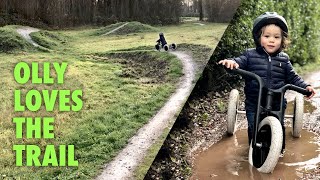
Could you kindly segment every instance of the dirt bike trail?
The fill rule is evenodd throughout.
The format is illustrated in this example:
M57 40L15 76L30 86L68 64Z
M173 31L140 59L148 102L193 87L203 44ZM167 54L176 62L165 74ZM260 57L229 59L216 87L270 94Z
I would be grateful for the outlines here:
M128 22L124 24L108 32L104 34L101 35L104 36L105 36L110 34L122 28L128 24Z
M133 173L136 168L142 161L147 153L148 150L151 146L162 134L166 128L172 129L171 128L177 116L191 93L195 83L194 83L196 71L195 67L195 63L193 62L192 57L184 52L175 51L171 53L177 56L181 61L183 65L183 75L180 80L179 84L174 94L173 93L164 106L157 112L155 116L150 119L149 122L140 129L135 136L130 139L128 144L118 155L114 160L106 165L102 173L96 179L106 179L110 180L115 179L133 179Z
M25 26L21 26L23 27L19 27L17 30L17 31L25 40L33 45L33 46L37 47L41 46L34 41L32 39L30 35L30 33L35 32L41 31L39 29L31 27Z

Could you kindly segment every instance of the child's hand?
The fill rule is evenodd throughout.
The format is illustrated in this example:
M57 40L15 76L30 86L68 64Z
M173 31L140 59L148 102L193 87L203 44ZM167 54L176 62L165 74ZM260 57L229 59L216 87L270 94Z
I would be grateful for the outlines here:
M222 65L226 66L226 68L233 69L233 68L237 69L239 66L235 61L231 60L223 59L225 60L221 60L217 63L219 64L223 64Z
M312 94L311 95L307 97L307 99L311 99L316 93L315 89L311 86L307 86L306 89L307 90L310 92L312 92Z

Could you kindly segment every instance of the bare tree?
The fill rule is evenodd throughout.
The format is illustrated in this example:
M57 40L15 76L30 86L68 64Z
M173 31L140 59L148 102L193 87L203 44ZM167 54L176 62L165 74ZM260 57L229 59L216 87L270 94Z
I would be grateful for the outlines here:
M205 3L205 5L208 16L209 21L216 22L227 22L232 19L233 15L240 4L240 0L206 0Z
M203 21L203 5L202 0L199 0L198 2L199 16L199 20L202 21Z

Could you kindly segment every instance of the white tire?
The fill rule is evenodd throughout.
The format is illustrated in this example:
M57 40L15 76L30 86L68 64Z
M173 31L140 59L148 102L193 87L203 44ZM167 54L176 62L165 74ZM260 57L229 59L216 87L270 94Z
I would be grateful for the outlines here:
M239 91L235 89L233 89L230 93L229 98L227 114L227 132L229 135L233 135L235 133L236 129L237 113L239 102Z
M292 136L296 138L298 138L302 135L301 134L303 124L303 120L304 106L304 100L302 95L298 94L295 98L294 107L294 114L292 128L293 126L292 132Z
M283 137L282 127L280 121L276 118L272 116L268 116L261 121L259 125L257 138L256 143L262 143L265 145L262 148L256 147L256 152L252 147L252 142L251 142L249 150L249 162L251 165L256 167L259 172L266 173L271 173L274 169L277 164L282 149ZM252 159L255 158L257 159Z

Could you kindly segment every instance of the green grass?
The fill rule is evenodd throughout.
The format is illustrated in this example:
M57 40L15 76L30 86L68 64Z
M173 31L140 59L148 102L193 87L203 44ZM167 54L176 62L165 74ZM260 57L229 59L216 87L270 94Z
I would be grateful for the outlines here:
M61 61L62 59L58 58L48 57L38 54L15 59L11 58L4 58L10 66L5 73L7 77L12 77L4 82L3 92L10 92L10 89L20 89L24 92L31 89L82 89L84 93L84 106L81 112L76 113L72 112L62 113L57 112L49 113L42 109L36 113L27 112L21 113L13 113L12 107L13 97L6 94L2 94L1 101L3 109L1 120L4 126L1 130L4 134L3 142L6 153L1 153L1 157L9 157L0 159L0 166L9 163L8 166L1 168L1 174L16 176L20 171L24 172L22 177L26 178L35 177L52 176L57 171L62 171L58 176L72 178L78 177L78 172L82 172L90 169L90 172L82 174L84 178L93 176L103 163L110 160L116 153L119 149L123 148L127 141L136 131L140 127L160 108L167 98L174 91L174 85L169 82L145 84L141 83L136 79L120 77L116 72L124 69L120 64L111 62L96 63L89 61L80 61L76 59L68 59L69 65L68 71L66 75L65 84L58 86L59 85L48 86L28 84L24 86L15 84L11 74L14 64L23 59L27 59L40 62L47 61ZM76 151L76 157L80 163L79 168L34 168L37 173L33 175L32 169L24 167L14 167L14 158L11 149L13 144L37 144L43 140L30 139L25 142L14 138L14 126L11 122L11 118L22 115L35 116L51 116L55 117L55 139L43 142L43 145L52 143L55 144L71 144L75 145ZM0 68L5 68L6 64L2 63ZM35 59L43 57L45 59Z
M134 48L141 47L145 46L150 48L144 50L154 50L154 46L159 38L159 32L163 32L168 43L177 43L179 49L179 44L199 44L207 46L212 49L216 46L226 27L226 24L204 23L207 25L201 26L191 23L184 23L178 26L175 25L156 27L159 30L156 32L134 33L122 36L118 35L108 36L87 36L97 30L97 29L84 30L68 31L61 32L63 33L76 39L76 40L70 43L71 49L65 49L70 51L75 51L82 54L95 53Z
M60 33L59 33L43 30L40 31L31 33L30 35L33 40L34 41L39 44L39 45L49 49L53 49L58 46L65 45L68 41L68 37L65 36Z
M127 22L121 22L113 24L100 28L93 32L92 33L91 35L97 36L102 35L109 32L109 31L113 31L112 30L117 28L125 24Z
M81 29L56 31L42 31L33 34L38 43L54 51L44 51L31 48L32 52L23 46L12 49L11 53L0 53L0 71L1 75L0 84L0 108L0 142L1 146L0 155L0 176L9 178L34 179L89 179L94 177L100 172L103 165L111 160L126 144L129 138L133 136L140 127L144 125L165 102L175 89L178 79L182 74L180 61L174 56L165 52L158 52L154 50L154 44L158 37L158 32L133 33L125 35L99 36L91 36L98 28ZM32 89L68 89L72 90L83 89L83 109L79 112L58 112L58 109L47 113L43 107L35 113L27 111L18 113L13 112L13 93L15 89L19 89L24 93ZM48 144L58 145L62 144L66 145L71 144L75 145L75 155L79 163L79 167L15 167L15 159L12 149L13 144L37 144L43 149ZM156 27L165 33L168 41L176 42L179 49L179 43L193 41L191 45L186 44L180 47L184 50L194 52L195 57L201 57L200 53L214 47L217 42L212 36L222 35L226 25L208 23L205 27L187 23L177 26ZM21 61L30 62L68 62L68 67L65 76L65 83L61 85L36 85L29 83L22 85L15 83L13 76L13 70L16 64ZM55 117L54 129L55 139L25 139L21 140L15 138L15 127L11 119L18 116L50 116ZM6 34L16 36L14 26L6 30ZM23 39L17 39L18 43L25 43ZM199 44L199 55L195 55Z
M195 79L198 79L202 73L209 59L212 54L214 49L210 48L207 46L199 44L190 44L184 43L179 45L179 50L183 51L192 52L192 56L194 61L198 65L200 70L197 72L196 76L197 78Z
M35 49L27 42L17 33L16 28L18 26L9 25L11 26L0 27L0 40L1 38L0 45L0 52L11 52L17 50L28 50Z

